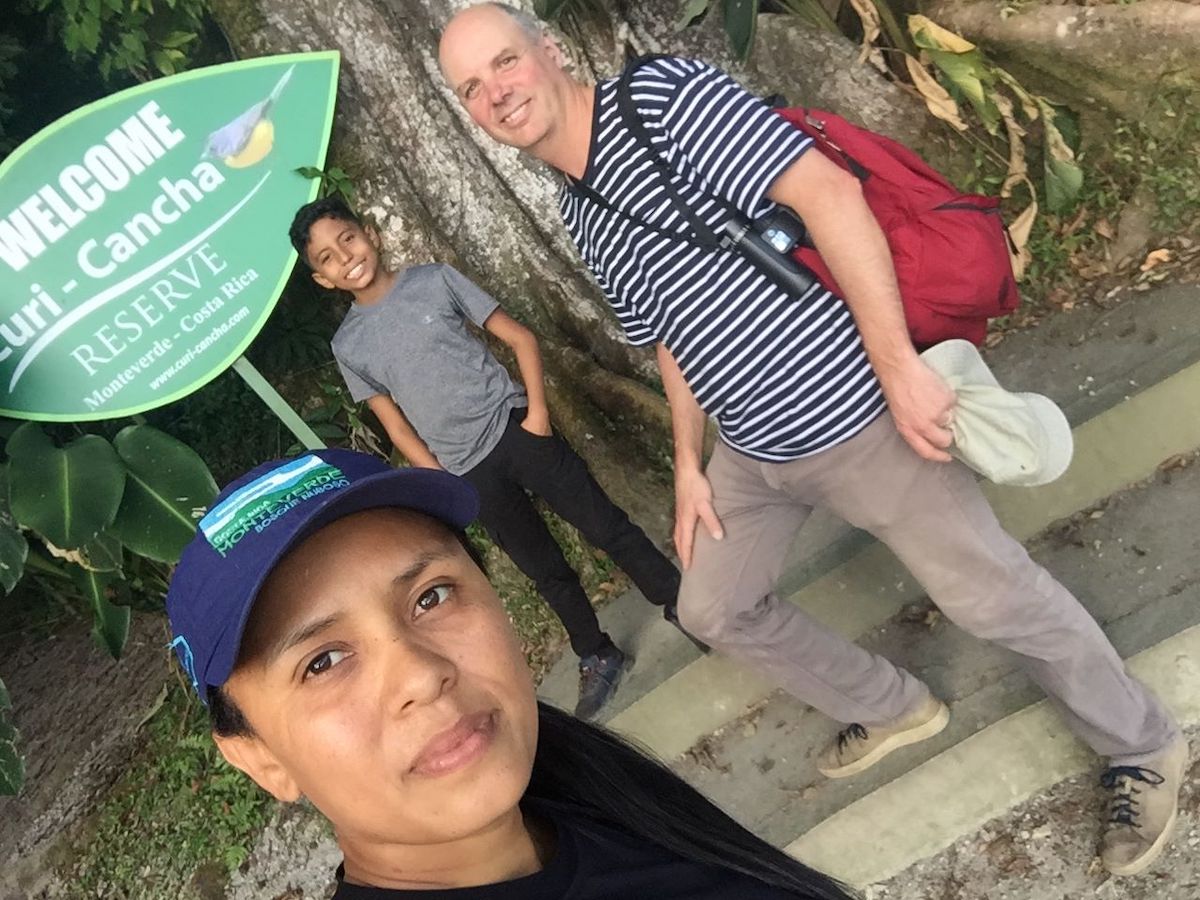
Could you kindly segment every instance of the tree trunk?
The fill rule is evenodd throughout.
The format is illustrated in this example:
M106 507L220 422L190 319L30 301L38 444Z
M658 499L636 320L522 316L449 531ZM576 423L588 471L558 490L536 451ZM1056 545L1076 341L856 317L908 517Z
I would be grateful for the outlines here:
M356 180L362 209L376 220L398 266L437 260L456 265L542 338L554 422L587 458L600 481L640 524L660 541L668 533L670 518L670 426L651 353L629 347L598 289L581 265L556 212L557 178L544 166L496 144L472 124L441 81L435 53L439 29L461 3L426 0L212 0L214 14L240 57L316 49L338 49L342 61L332 158ZM797 39L798 26L769 22L764 27L770 46L759 69L740 72L754 89L790 90L794 99L874 111L877 125L886 118L881 112L908 98L870 71L826 85L828 72L854 64L854 47L836 39ZM714 26L675 34L676 5L667 1L646 12L639 7L577 16L563 23L568 53L589 79L617 73L627 52L683 52L728 65L724 37ZM921 117L911 103L888 123L895 134Z

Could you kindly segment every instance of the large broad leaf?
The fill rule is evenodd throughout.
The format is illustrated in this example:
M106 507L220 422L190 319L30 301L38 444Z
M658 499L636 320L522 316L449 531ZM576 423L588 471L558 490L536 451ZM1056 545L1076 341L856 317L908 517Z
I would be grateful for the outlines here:
M1075 151L1068 142L1075 124L1070 116L1062 115L1059 109L1040 97L1036 99L1042 116L1045 139L1044 172L1047 206L1051 212L1064 212L1073 206L1082 186L1083 172L1075 161ZM1060 124L1067 130L1066 134L1059 128Z
M754 42L758 11L758 0L724 0L724 26L735 54L739 60L747 59Z
M1047 154L1045 161L1044 178L1045 176L1047 206L1050 211L1058 213L1065 212L1073 207L1082 186L1083 178L1082 169L1073 162L1055 159Z
M108 572L94 572L72 565L70 575L91 605L93 613L93 624L92 635L97 644L114 658L119 658L127 641L132 611L128 607L115 605L111 600L116 594L116 588L122 581L119 574Z
M127 547L139 554L164 562L176 562L185 546L194 536L198 519L217 493L217 486L206 464L190 447L165 433L147 425L132 425L121 430L114 440L115 448L128 470L126 489L112 531Z
M934 50L925 50L930 58L951 84L965 96L976 110L989 133L996 134L1001 120L1000 112L990 95L994 79L986 62L978 50L962 53Z
M6 516L0 516L0 586L6 595L11 592L22 577L28 553L28 545L25 538Z
M16 741L19 735L8 719L11 703L5 684L0 680L0 795L17 795L24 781L24 761L16 747Z
M990 133L997 134L1001 114L988 95L995 77L991 66L974 44L921 15L909 15L908 28L916 46L924 50L954 88L972 103Z
M10 593L22 576L28 553L27 541L16 525L9 510L8 499L8 470L7 465L0 467L0 585L6 594Z
M8 442L11 511L17 522L36 531L59 548L75 549L88 542L114 521L125 486L125 468L111 444L99 436L85 435L59 449L35 423L26 423L15 431Z

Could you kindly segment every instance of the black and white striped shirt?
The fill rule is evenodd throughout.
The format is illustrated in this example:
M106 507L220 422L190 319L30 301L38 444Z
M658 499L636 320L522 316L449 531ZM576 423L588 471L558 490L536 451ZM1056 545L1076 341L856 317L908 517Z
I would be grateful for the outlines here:
M588 165L581 182L620 212L605 208L577 186L564 186L559 206L570 235L607 296L630 342L638 346L662 342L671 352L702 409L717 420L724 441L738 451L762 461L787 461L816 453L854 436L880 414L885 403L846 303L818 285L801 298L785 293L738 253L689 242L689 226L667 198L649 156L620 122L615 79L598 84ZM706 64L686 59L659 59L644 64L632 79L632 94L653 143L670 168L673 187L716 234L731 204L753 218L775 208L765 195L773 181L807 150L812 142L722 72Z

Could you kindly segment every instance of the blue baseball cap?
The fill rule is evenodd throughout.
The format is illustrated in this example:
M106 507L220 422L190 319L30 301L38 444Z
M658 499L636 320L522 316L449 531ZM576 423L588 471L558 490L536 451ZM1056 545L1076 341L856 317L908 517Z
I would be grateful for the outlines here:
M169 587L166 605L173 638L172 646L201 699L207 703L207 687L221 687L233 671L245 626L259 590L277 563L293 546L325 525L352 513L378 507L400 507L424 513L456 529L463 529L478 515L479 499L473 487L467 481L443 471L419 468L396 469L376 457L342 449L326 449L260 465L224 488L199 523L196 536L184 550Z

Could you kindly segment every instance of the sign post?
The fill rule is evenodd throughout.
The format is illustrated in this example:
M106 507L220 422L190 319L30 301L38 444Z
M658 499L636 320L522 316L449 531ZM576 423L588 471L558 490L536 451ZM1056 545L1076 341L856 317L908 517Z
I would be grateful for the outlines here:
M134 415L187 396L232 365L308 448L323 444L242 355L272 311L297 257L286 234L294 210L315 197L319 184L294 172L299 167L323 168L333 116L339 58L333 51L252 59L183 73L144 84L105 98L56 121L13 152L0 167L0 415L46 421L94 420Z

